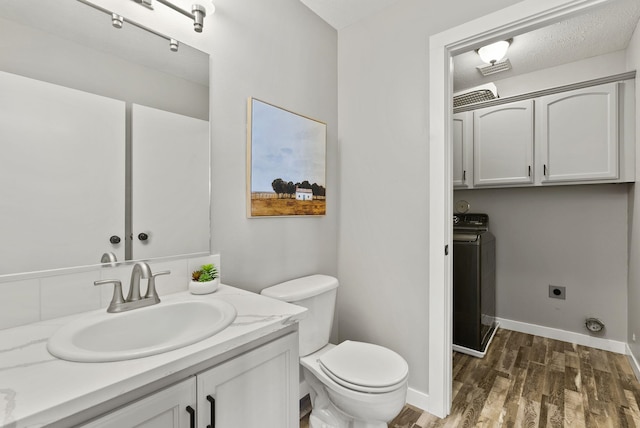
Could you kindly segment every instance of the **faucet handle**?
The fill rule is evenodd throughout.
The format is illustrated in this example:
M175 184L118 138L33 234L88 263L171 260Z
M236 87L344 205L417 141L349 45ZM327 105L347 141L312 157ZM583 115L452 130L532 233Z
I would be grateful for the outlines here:
M100 280L94 281L94 286L102 285L107 284L114 284L113 296L109 306L107 309L107 312L115 312L117 307L125 302L123 297L121 281L113 279L107 279L105 280Z
M168 270L167 271L163 271L152 274L148 281L147 289L146 293L144 297L153 299L156 303L160 303L160 299L157 293L155 285L155 277L163 275L168 275L172 272Z

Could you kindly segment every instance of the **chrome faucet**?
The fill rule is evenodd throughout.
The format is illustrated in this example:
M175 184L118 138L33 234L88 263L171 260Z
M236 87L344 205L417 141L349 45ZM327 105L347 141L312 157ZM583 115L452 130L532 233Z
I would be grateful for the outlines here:
M111 279L95 281L93 285L114 284L114 291L111 303L106 311L112 313L122 312L156 304L161 301L157 294L155 287L155 279L157 276L170 274L170 271L164 271L153 274L148 264L144 262L137 262L133 267L131 277L128 296L124 299L122 291L121 281ZM148 280L146 293L143 298L140 293L140 278Z
M129 302L137 301L141 299L140 288L140 278L149 279L152 275L151 270L148 264L144 262L137 262L133 267L131 275L129 291L126 301Z
M117 260L116 255L112 252L107 252L102 255L100 263L109 263L113 265Z

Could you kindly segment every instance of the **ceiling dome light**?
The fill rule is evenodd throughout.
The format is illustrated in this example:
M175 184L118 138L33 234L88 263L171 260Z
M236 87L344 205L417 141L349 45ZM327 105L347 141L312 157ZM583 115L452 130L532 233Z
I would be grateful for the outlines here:
M484 62L492 65L504 58L506 54L508 48L510 44L510 40L506 40L504 41L499 41L489 45L479 48L477 52L482 60Z

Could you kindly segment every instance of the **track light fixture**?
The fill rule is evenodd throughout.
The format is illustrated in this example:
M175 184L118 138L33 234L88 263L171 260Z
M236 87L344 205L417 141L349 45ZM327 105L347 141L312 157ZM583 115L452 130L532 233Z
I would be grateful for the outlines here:
M190 12L174 4L167 0L158 0L156 1L188 17L193 20L194 24L194 31L201 33L203 29L204 21L207 12L205 7L199 4L193 4ZM153 0L132 0L137 3L142 5L150 9L154 9L153 4Z
M112 23L113 27L118 29L122 28L124 22L124 18L121 16L115 13L112 13Z

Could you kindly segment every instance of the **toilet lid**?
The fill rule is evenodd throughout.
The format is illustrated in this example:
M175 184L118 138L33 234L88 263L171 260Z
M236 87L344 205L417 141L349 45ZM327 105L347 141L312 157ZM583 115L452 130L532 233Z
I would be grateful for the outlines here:
M393 390L408 377L408 366L405 360L398 354L384 347L367 343L352 341L345 341L324 354L318 360L320 366L324 373L337 383L347 388L364 392L385 392Z

